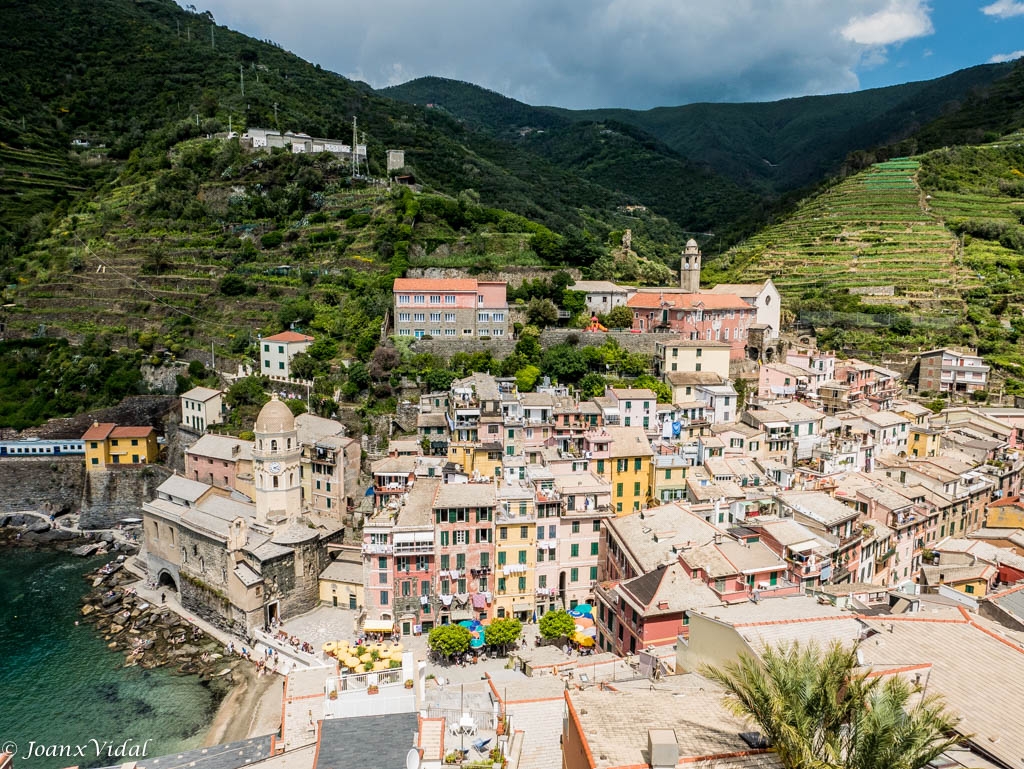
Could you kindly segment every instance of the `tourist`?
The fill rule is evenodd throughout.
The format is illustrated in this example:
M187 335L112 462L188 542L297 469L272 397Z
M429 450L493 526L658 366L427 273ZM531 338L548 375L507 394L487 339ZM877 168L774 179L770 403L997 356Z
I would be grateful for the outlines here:
M161 603L164 604L166 603L166 594L167 593L163 592L161 594Z

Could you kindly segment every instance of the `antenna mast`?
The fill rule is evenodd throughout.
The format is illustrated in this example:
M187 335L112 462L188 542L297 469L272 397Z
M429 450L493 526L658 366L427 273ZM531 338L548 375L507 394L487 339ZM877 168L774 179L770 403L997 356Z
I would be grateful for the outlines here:
M357 143L358 139L357 130L357 119L354 115L353 120L352 147L351 146L352 158L352 175L357 177L358 173Z

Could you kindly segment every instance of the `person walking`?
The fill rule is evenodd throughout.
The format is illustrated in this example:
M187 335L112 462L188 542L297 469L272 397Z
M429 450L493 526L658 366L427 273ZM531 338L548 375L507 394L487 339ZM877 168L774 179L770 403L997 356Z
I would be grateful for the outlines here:
M166 603L166 594L167 593L163 592L161 594L161 603L164 604Z

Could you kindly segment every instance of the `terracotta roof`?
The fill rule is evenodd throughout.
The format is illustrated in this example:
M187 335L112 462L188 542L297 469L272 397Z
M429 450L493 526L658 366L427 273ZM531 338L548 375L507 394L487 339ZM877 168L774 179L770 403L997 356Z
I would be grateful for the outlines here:
M105 440L109 438L144 438L149 436L155 430L150 426L117 426L116 423L94 423L81 438L87 440L93 441L100 440Z
M739 297L734 295L695 294L685 293L674 293L666 291L640 291L627 301L627 306L633 308L662 309L663 302L669 307L682 310L699 309L718 310L723 309L741 309L753 312L755 308Z
M314 341L314 337L291 331L286 331L267 337L263 338L263 342L284 342L286 343L308 341Z
M478 281L474 279L429 279L399 278L394 281L393 291L397 292L402 291L476 291L478 287Z
M151 426L125 426L123 427L116 427L110 434L110 438L144 438L155 432Z
M116 427L116 423L94 423L86 432L82 437L85 440L105 440Z

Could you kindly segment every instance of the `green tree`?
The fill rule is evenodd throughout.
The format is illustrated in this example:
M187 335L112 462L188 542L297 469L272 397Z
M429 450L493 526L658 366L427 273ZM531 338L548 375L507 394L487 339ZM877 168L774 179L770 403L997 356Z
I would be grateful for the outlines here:
M494 619L486 628L485 626L485 643L489 646L501 648L502 655L507 652L507 647L516 642L522 631L522 625L519 619L512 618Z
M788 769L920 769L961 739L952 733L957 721L937 697L925 697L912 704L913 688L897 674L884 678L858 668L856 647L845 648L836 642L823 652L814 644L802 647L798 644L768 647L759 660L747 654L722 668L710 667L703 672L726 689L726 704L733 712L755 723L774 748L782 765Z
M586 308L586 294L578 291L567 290L563 293L561 304L562 308L574 316L584 312Z
M532 390L541 372L537 366L527 365L515 372L518 390L521 392L528 392Z
M539 629L543 638L550 640L567 638L575 632L575 621L571 615L565 610L558 610L545 613L541 618L539 624Z
M264 380L260 377L248 377L236 381L228 390L225 397L228 404L233 407L248 405L261 406L270 400L264 389Z
M548 326L554 325L558 319L558 309L554 303L549 299L533 298L527 305L526 314L528 319L531 324L543 329Z
M428 645L431 650L447 657L465 652L469 649L471 634L467 628L457 624L450 624L438 626L430 630L428 637Z
M542 353L542 348L540 344L539 339L535 334L530 334L524 332L516 343L515 349L515 353L521 355L528 361L532 363L539 361Z
M636 378L631 385L636 388L643 388L652 390L656 394L658 403L672 403L672 395L671 388L665 383L648 374L644 374Z
M579 382L579 386L581 397L588 399L603 396L605 392L606 384L605 378L599 374L592 372L585 375Z
M606 320L605 325L610 328L631 328L633 320L633 311L628 307L621 305L612 309L606 316Z

